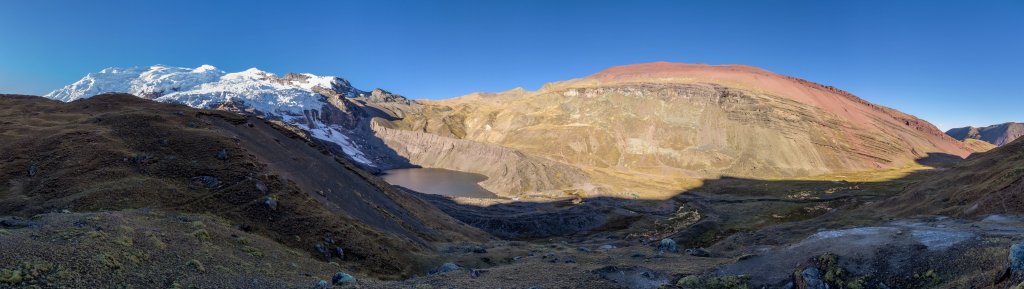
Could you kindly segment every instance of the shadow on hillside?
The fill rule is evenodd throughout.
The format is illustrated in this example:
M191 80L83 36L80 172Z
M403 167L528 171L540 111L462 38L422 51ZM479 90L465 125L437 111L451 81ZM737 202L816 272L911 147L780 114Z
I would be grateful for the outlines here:
M648 200L613 197L588 198L578 203L569 198L549 201L523 201L505 202L479 206L462 204L448 197L413 192L457 219L501 238L520 240L560 237L572 240L597 235L617 238L638 237L648 240L672 238L686 246L709 246L735 233L753 231L772 225L810 220L824 215L836 215L841 212L848 212L899 194L908 186L935 172L935 170L918 170L895 176L886 180L857 181L835 180L762 180L727 176L715 179L706 179L700 187L680 192L667 200ZM961 159L955 155L933 153L916 161L921 164L936 167L949 167Z
M371 166L355 160L338 144L332 142L317 139L317 142L327 148L335 155L347 158L362 169L377 175L382 173L387 170L405 168L420 168L421 166L413 164L409 159L403 156L384 143L384 142L371 127L371 123L373 119L378 117L387 120L395 120L397 118L377 108L366 106L362 106L363 113L373 117L359 118L359 121L349 134L350 139L360 145L360 150L367 155L373 156L372 162L377 166Z
M923 165L936 168L946 168L951 167L955 165L965 159L958 156L950 154L944 153L939 153L933 152L928 154L928 156L921 158L916 160L917 163Z
M364 112L368 116L364 119L381 118L387 121L391 121L400 120L401 118L393 115L387 112L376 107L370 106L366 101L361 101L363 105L360 107Z

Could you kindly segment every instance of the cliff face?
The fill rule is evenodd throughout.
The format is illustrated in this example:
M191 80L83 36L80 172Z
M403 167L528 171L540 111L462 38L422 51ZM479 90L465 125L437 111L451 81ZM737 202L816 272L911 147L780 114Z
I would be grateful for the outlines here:
M651 63L612 68L589 77L550 84L535 92L520 90L494 94L476 94L448 100L423 102L428 106L419 113L394 122L394 127L503 146L589 170L612 171L635 176L680 177L712 177L724 175L756 178L805 176L827 173L861 171L909 165L933 152L964 157L971 153L968 149L927 122L892 109L872 104L838 89L745 66L717 66L662 63Z
M950 129L946 133L952 137L959 140L973 139L980 140L999 146L1005 145L1024 135L1024 123L1015 123L1012 122L984 127L966 127Z
M487 180L479 184L485 188L500 195L511 197L524 194L550 193L577 188L593 189L588 176L578 168L542 158L525 154L516 150L496 145L426 133L388 128L375 123L372 127L376 137L380 139L397 154L408 159L409 163L424 167L440 168L477 173L487 176Z

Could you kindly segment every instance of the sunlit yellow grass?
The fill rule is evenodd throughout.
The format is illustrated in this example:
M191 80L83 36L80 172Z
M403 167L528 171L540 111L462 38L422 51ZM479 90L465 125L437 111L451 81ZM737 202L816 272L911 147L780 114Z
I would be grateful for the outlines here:
M882 194L894 193L917 179L915 173L925 173L935 168L915 164L898 168L868 171L829 174L800 177L751 179L719 185L709 182L717 179L705 179L693 177L664 176L649 174L624 172L620 170L601 168L589 168L585 170L595 179L607 187L605 192L588 194L588 196L603 196L644 200L666 200L691 190L704 190L714 192L745 193L749 194L783 192L795 190L804 190L826 192L838 186L860 186Z

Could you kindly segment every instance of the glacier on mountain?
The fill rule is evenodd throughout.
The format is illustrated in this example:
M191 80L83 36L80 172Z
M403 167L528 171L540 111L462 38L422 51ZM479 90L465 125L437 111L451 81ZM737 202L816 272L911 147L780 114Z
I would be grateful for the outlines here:
M306 113L311 111L321 113L329 103L324 93L336 94L341 97L355 97L366 93L352 87L347 81L338 77L307 74L290 74L282 77L254 68L239 72L227 73L210 65L203 65L196 68L173 67L162 65L155 65L150 67L108 68L96 73L90 73L80 80L48 94L44 97L67 102L109 92L127 93L162 102L184 104L195 108L214 109L227 104L268 117L278 119L309 131L312 136L339 145L350 158L358 162L372 166L372 162L346 135L343 127L307 117Z

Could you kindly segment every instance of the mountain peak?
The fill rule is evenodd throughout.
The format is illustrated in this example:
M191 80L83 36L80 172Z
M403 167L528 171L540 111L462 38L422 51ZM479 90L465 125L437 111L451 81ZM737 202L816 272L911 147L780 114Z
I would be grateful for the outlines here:
M605 92L591 88L643 91L648 84L681 87L716 87L732 89L752 94L773 97L806 105L815 110L819 110L829 117L846 120L849 130L870 129L879 126L891 127L894 136L903 137L904 131L910 131L922 139L922 147L934 147L943 152L961 156L968 156L971 152L959 142L954 141L930 123L908 114L868 102L850 93L834 87L772 72L752 66L731 64L726 65L691 64L664 62L653 62L612 67L583 78L545 84L540 93L560 93L572 96L581 95L592 97L600 95Z
M269 77L276 76L274 74L255 68L250 68L241 72L229 73L223 76L226 79L234 79L238 78L249 79L261 79Z
M137 67L109 67L104 69L97 73L90 73L90 75L93 74L121 74L128 73L141 72L142 70L141 68L136 66Z
M333 76L322 76L306 73L290 73L282 77L253 67L240 72L226 73L211 65L205 64L195 68L176 67L163 65L126 68L111 67L96 73L91 73L74 83L49 93L45 97L68 102L106 93L126 93L161 102L182 104L197 108L212 109L225 109L249 111L308 129L314 136L338 144L354 161L365 164L372 163L340 132L353 122L344 116L348 109L346 97L354 97L367 93L352 87L345 79ZM402 96L381 91L390 99L408 101Z
M719 65L678 63L671 62L659 61L655 62L616 66L606 69L593 75L587 77L587 79L594 79L604 81L629 80L635 79L658 78L695 77L705 76L714 77L713 73L721 73L728 72L737 73L766 74L771 72L756 67L744 65L733 64Z
M211 71L216 71L217 69L217 67L211 65L205 64L202 65L192 70L193 73L201 73Z
M205 64L195 68L176 67L164 65L125 68L111 67L96 73L91 73L79 81L47 94L46 97L64 101L72 101L108 92L129 93L142 97L161 101L183 103L196 107L208 108L221 103L243 101L267 113L281 112L291 114L300 114L303 109L320 107L320 89L327 89L346 96L355 96L360 92L351 87L347 81L333 76L319 76L307 73L299 74L290 74L283 78L279 78L274 74L254 67L240 72L226 73L209 64Z
M975 127L971 126L951 129L945 133L956 139L963 141L970 139L975 139L985 141L993 144L997 146L1005 145L1024 135L1024 123L1007 122L1007 123L992 125L984 127Z

